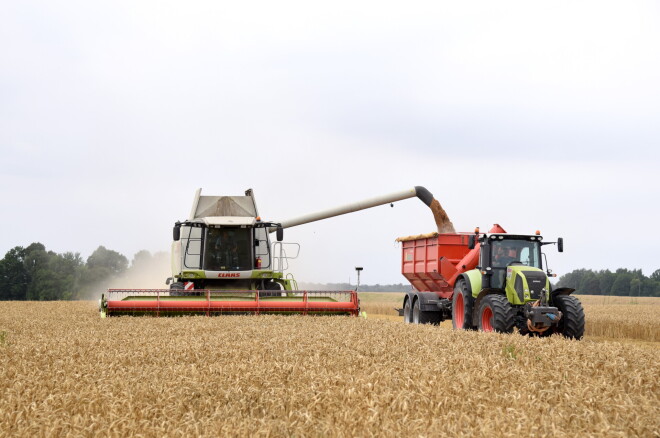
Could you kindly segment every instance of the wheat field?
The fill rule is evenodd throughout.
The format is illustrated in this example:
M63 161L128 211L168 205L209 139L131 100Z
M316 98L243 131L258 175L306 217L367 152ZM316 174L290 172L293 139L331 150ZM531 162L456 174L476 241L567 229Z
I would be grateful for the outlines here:
M558 337L535 339L521 336L452 331L385 320L344 317L254 316L155 318L99 318L94 305L88 302L0 302L0 436L347 436L658 436L660 422L659 350L653 346L614 342L568 341Z

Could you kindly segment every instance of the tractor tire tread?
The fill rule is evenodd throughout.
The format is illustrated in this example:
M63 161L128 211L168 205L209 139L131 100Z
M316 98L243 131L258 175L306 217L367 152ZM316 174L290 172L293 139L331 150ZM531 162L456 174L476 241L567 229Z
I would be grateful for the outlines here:
M467 283L464 279L459 279L456 283L454 290L454 295L452 298L452 325L454 330L474 330L477 328L472 325L472 317L474 310L474 306L475 300ZM456 320L454 317L454 306L456 302L455 298L456 294L463 294L464 312L463 327L456 327Z
M556 332L561 334L566 338L579 340L584 336L585 326L585 317L583 308L580 301L575 297L568 295L559 295L554 298L554 304L563 314L558 326Z
M512 333L515 323L516 312L504 295L492 294L484 297L480 303L479 316L478 320L480 325L479 329L481 330L481 316L486 306L489 305L493 313L492 324L494 331L501 333Z

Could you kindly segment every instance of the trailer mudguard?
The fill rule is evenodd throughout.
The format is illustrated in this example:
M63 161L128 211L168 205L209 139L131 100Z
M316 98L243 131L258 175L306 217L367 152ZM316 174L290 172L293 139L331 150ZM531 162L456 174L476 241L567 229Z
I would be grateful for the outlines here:
M440 301L440 297L436 293L432 292L416 292L417 299L420 304L420 310L424 312L440 312L440 308L437 306Z

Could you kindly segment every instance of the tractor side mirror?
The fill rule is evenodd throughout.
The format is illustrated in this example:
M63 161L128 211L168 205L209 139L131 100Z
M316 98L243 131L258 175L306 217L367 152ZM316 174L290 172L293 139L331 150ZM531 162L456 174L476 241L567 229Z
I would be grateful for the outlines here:
M282 242L283 238L283 229L281 225L278 225L276 229L276 238L278 242Z
M475 248L476 244L476 237L475 235L472 235L468 236L468 248L471 250Z
M179 241L180 239L180 224L179 226L178 224L174 226L173 231L173 240L175 241Z
M564 247L563 246L563 238L559 237L557 243L558 248L558 252L563 252Z

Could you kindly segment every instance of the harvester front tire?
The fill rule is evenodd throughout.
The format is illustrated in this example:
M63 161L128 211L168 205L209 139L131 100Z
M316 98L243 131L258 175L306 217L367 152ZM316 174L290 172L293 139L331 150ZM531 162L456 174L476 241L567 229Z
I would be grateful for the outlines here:
M478 327L480 331L489 332L508 333L512 333L515 321L515 310L504 295L495 294L491 294L484 297L480 303L478 315Z
M561 334L566 338L579 340L584 336L585 326L585 318L583 308L580 301L575 297L568 295L561 295L553 297L553 305L557 307L562 313L562 317L558 324L555 332Z
M182 296L185 294L184 291L185 287L183 283L179 282L175 282L171 284L170 285L170 295L173 296Z
M441 321L441 317L440 312L433 312L423 311L421 308L420 300L419 298L414 301L412 317L412 323L417 324L429 324L438 325Z
M475 328L472 324L472 319L474 303L474 299L472 295L471 290L465 279L459 279L455 285L452 300L452 326L454 330L474 330Z
M282 295L281 291L282 289L281 284L274 281L269 281L264 284L264 286L265 290L272 291L276 291L274 292L260 292L259 295L261 297L278 297Z

